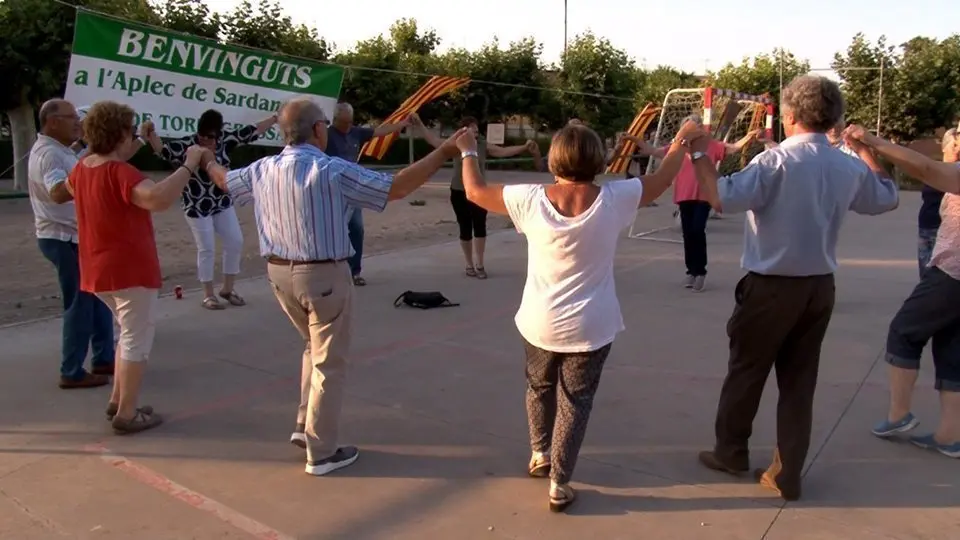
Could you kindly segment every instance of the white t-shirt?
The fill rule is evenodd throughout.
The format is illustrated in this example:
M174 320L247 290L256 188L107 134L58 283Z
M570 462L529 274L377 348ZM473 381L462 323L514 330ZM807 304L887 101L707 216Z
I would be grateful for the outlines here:
M609 344L624 327L614 283L614 260L617 244L622 230L631 224L636 214L643 188L639 178L605 183L593 205L577 217L563 217L547 198L544 185L512 185L503 187L503 198L510 217L519 232L527 237L528 251L527 277L520 307L515 319L518 330L527 342L544 350L565 353L594 351Z

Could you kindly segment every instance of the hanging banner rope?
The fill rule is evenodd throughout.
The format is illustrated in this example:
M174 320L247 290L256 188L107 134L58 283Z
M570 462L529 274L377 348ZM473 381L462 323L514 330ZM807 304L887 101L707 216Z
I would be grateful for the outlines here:
M397 110L384 120L385 125L400 122L412 113L416 112L423 105L445 94L452 92L465 86L470 83L470 79L445 76L433 76L422 87L404 101ZM362 155L380 160L384 157L391 144L398 138L399 133L393 133L375 138L366 143L361 150Z

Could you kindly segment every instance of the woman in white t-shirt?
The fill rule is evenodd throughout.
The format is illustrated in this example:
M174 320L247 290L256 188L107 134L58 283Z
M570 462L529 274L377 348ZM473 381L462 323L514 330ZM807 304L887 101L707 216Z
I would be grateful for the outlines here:
M528 238L528 273L521 304L515 322L525 344L527 381L526 402L533 454L528 469L532 477L550 477L550 510L563 511L576 497L569 483L586 430L601 372L616 334L624 329L614 283L613 268L617 243L623 229L632 223L639 206L652 202L668 188L683 162L684 152L682 141L701 134L693 122L684 125L657 172L640 179L611 181L599 186L593 181L605 168L605 147L596 132L581 124L568 125L555 134L548 156L549 171L556 177L555 185L486 185L477 163L476 141L470 131L457 141L463 160L463 178L467 199L490 212L509 215L518 231Z

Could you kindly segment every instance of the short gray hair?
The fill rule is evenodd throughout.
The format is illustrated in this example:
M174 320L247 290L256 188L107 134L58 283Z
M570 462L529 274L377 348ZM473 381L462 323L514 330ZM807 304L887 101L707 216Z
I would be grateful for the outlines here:
M945 132L942 138L941 143L941 148L943 152L945 152L957 143L958 134L956 128L951 128Z
M796 122L804 127L817 132L824 133L837 126L844 116L845 110L845 103L839 85L835 82L820 76L804 75L796 78L784 89L781 100L783 108L792 113Z
M316 124L327 119L325 114L321 107L310 98L301 97L288 100L281 106L278 112L280 125L286 144L293 145L306 144L313 136L313 129Z
M342 114L348 114L353 117L354 111L352 105L346 102L341 102L336 105L334 113L334 118L338 117Z
M65 100L58 98L51 99L43 103L39 112L39 119L41 127L45 126L49 119L54 116L61 113L62 106L69 103Z

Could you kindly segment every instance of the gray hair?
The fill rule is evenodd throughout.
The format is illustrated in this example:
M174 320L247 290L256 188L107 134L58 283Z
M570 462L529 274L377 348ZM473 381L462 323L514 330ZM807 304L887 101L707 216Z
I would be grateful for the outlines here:
M319 105L310 98L300 97L288 100L281 106L278 112L279 122L286 144L293 145L305 144L315 135L313 130L317 123L327 120L325 113Z
M784 89L781 99L783 108L792 113L796 122L806 128L817 132L824 133L837 126L844 116L845 104L839 85L835 82L820 76L804 75L796 78Z
M61 113L62 106L68 104L66 100L55 98L56 99L51 99L43 103L40 109L39 115L39 119L41 127L45 126L50 118Z
M951 128L945 132L941 141L941 148L943 152L946 152L957 143L958 136L956 128Z
M346 102L341 102L336 105L334 113L334 118L337 118L341 116L341 114L346 114L352 117L354 112L352 105Z

